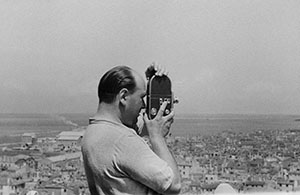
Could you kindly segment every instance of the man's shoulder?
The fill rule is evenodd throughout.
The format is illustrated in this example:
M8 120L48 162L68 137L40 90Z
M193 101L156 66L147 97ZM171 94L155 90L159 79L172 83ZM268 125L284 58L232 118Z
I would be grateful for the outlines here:
M132 129L125 126L124 125L109 121L102 120L95 123L88 125L85 135L86 137L90 136L94 137L95 136L100 136L105 138L106 137L107 139L107 136L113 136L114 138L118 137L129 136L137 136L136 132Z
M113 123L102 123L92 124L88 126L84 135L82 143L82 147L85 151L92 148L96 145L103 149L105 148L108 150L110 150L114 148L122 148L124 149L129 147L130 148L134 146L138 146L145 145L144 141L134 130L129 128L125 126L112 124Z

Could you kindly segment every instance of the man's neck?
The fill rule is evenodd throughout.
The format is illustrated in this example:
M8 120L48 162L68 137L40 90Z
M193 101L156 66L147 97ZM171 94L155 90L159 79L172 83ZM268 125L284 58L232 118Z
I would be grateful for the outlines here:
M100 103L98 107L97 113L96 113L94 117L96 120L99 119L105 119L114 122L123 124L122 123L120 117L121 115L117 107L117 105L104 103Z

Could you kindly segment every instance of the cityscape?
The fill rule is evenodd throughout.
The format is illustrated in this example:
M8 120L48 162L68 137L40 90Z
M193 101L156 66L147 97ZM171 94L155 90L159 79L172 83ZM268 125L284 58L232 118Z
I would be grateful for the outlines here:
M181 195L242 194L300 194L300 65L300 35L299 31L300 17L300 1L268 0L241 1L237 0L221 1L216 0L182 1L120 1L75 1L71 0L55 1L1 1L0 60L1 66L0 79L0 195L91 195L88 186L81 149L82 141L91 116L100 110L99 103L99 82L110 69L117 66L129 66L136 85L140 84L137 74L147 80L145 71L154 64L157 75L166 74L172 82L172 96L178 104L174 105L175 116L170 135L166 136L166 142L176 161L181 178ZM137 96L130 98L130 105ZM151 148L147 137L143 137ZM167 191L172 192L172 186Z
M249 132L237 132L230 130L223 131L215 135L195 136L169 136L166 141L175 158L179 168L182 180L182 187L181 194L215 194L221 184L236 193L267 192L300 192L300 131L295 129L287 130L256 130ZM81 150L81 141L86 127L79 127L69 131L63 131L52 137L37 137L35 133L22 133L21 143L3 146L0 154L0 195L22 194L81 195L90 195L83 166Z

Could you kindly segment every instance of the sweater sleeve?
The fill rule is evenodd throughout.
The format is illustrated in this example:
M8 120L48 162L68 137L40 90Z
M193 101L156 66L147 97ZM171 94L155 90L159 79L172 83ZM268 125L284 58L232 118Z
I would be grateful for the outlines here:
M116 150L116 154L114 159L114 163L117 169L125 173L129 177L159 193L163 193L164 191L168 189L171 184L174 177L173 171L165 161L160 158L151 150L147 144L143 139L139 137L134 135L125 136L120 139L117 144Z

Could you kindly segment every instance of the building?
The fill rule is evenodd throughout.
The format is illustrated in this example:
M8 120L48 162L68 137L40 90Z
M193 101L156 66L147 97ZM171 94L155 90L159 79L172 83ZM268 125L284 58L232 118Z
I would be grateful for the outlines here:
M209 183L211 184L206 183L201 185L201 191L200 191L201 193L210 194L214 194L214 192L219 184L221 183L218 182L216 183Z
M61 147L65 150L70 150L81 146L81 141L83 137L84 133L84 131L64 131L59 134L58 135L56 140L59 147Z
M254 191L252 192L262 191L264 189L265 183L266 182L260 181L247 181L243 183L243 189L246 191Z
M212 184L210 183L215 183L219 181L218 178L218 176L216 175L211 174L207 174L206 176L205 174L205 183Z
M27 178L23 178L19 175L15 173L11 173L5 172L0 174L0 194L3 195L19 194L20 193L24 190L26 182L30 181L31 180Z
M294 191L295 186L295 182L293 181L284 181L281 180L277 181L277 183L279 187L280 191L284 191L289 192Z
M0 156L0 166L3 170L3 168L7 168L12 166L14 165L16 160L14 156L4 155L2 156Z
M38 139L36 144L38 149L39 148L42 152L51 152L60 151L60 148L57 147L57 144L55 139L54 138L50 138L46 137L47 138L38 138Z
M35 142L37 138L35 133L24 133L23 132L22 137L21 139L23 144L26 145L30 146L31 145Z
M59 170L64 169L67 167L72 168L77 167L74 165L79 164L80 164L82 158L82 154L81 152L78 152L74 153L69 153L61 155L50 157L48 157L46 161L45 161L47 165L50 165L51 169L54 170Z
M180 173L182 178L184 179L188 179L190 178L190 174L192 166L192 163L191 162L184 159L180 157L176 157L176 159L175 159L177 163L178 167Z
M75 193L70 189L63 186L55 185L46 185L40 188L36 189L38 195L39 194L43 194L60 195L75 195Z
M9 177L2 174L1 176L0 174L0 194L3 195L7 195L11 194L15 192L10 184L10 180Z
M4 155L0 156L0 168L5 169L10 168L8 167L12 167L16 165L16 161L18 165L19 164L20 164L22 159L23 160L25 161L28 160L28 163L32 158L30 156L26 155L18 154L20 155L14 155L12 156L8 155Z

